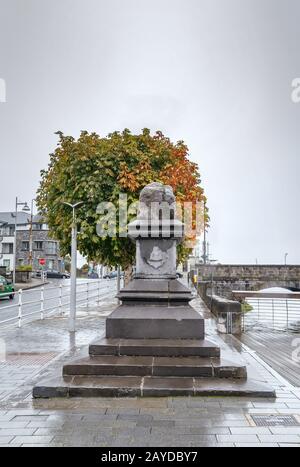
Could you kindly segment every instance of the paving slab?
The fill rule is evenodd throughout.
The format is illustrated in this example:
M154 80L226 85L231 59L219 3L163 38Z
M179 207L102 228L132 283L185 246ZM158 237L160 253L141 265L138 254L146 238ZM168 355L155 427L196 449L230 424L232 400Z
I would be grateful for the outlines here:
M214 323L208 316L206 320L207 339L213 346L220 346L225 359L231 361L246 361L250 376L258 384L266 384L276 391L278 398L275 403L268 397L258 398L253 395L246 395L242 398L233 396L224 398L221 394L207 397L199 395L187 396L141 398L137 395L112 397L83 398L79 397L47 399L32 399L30 392L32 387L38 382L60 371L63 365L74 358L82 358L88 354L88 347L92 340L101 341L105 326L105 315L116 305L108 303L98 309L90 308L80 314L76 336L69 335L67 318L54 317L44 322L30 323L20 330L0 331L0 337L7 340L9 352L48 353L56 353L47 363L35 365L23 371L22 366L11 368L6 365L2 369L0 384L0 421L8 430L23 429L35 430L33 435L0 436L0 446L12 445L17 446L130 446L217 446L221 447L264 446L300 447L300 436L297 428L291 427L297 432L281 427L266 427L270 434L263 434L259 427L251 426L251 413L268 414L283 414L287 412L299 417L300 389L291 386L276 376L268 366L264 366L251 354L239 347L235 340L227 336L221 337L216 334ZM140 376L133 383L128 389L140 390ZM140 436L136 433L143 428L147 429ZM1 384L6 390L1 392ZM286 404L292 400L290 407ZM227 435L231 438L220 438ZM207 312L202 308L202 314ZM197 306L201 308L200 301Z

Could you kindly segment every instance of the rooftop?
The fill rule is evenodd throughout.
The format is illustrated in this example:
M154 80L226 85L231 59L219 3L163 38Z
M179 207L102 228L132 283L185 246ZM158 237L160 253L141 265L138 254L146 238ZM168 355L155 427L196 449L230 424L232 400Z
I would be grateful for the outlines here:
M15 213L13 212L0 212L0 225L3 224L14 225L15 221ZM29 223L30 223L30 218L31 214L27 212L18 212L17 215L17 221L18 225L25 225ZM33 223L44 223L40 214L37 214L33 216Z
M5 224L11 225L15 223L15 213L13 212L0 212L0 222L3 223L7 223ZM24 224L28 224L30 221L30 213L24 212L18 212L17 215L17 221L18 225Z

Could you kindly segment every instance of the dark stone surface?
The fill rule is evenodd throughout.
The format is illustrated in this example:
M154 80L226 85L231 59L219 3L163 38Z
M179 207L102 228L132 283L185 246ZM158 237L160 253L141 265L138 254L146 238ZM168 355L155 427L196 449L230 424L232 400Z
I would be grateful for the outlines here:
M173 396L194 396L194 383L193 378L165 378L145 377L143 386L142 391L142 395L146 397L160 397L172 395Z
M118 356L106 355L104 356L95 356L79 359L63 366L63 375L100 376L108 375L115 376L163 376L186 377L210 377L235 378L246 378L246 367L230 362L223 363L219 358L207 358L191 356L189 357L162 357L140 356Z
M117 296L124 304L137 302L141 302L145 305L149 302L154 302L158 304L165 302L172 304L187 305L188 303L193 297L190 290L186 286L176 279L169 280L165 279L154 279L150 280L144 279L134 279L125 287L119 292Z
M90 355L139 355L162 356L168 356L172 357L187 356L216 357L220 357L220 348L216 345L206 340L174 339L111 339L103 338L92 343L89 347L89 351Z
M212 361L214 372L214 376L218 378L242 378L246 379L247 377L247 370L246 366L222 360L214 360Z
M135 397L140 396L141 390L141 378L137 377L125 377L123 376L118 378L112 377L98 378L77 376L73 379L72 384L69 388L69 397Z
M186 377L213 377L213 369L211 359L195 357L155 357L153 365L153 376L163 376Z
M274 390L267 385L256 381L233 380L227 379L220 380L211 378L185 378L163 377L165 378L151 377L140 378L136 377L85 377L78 376L71 378L54 378L42 382L34 388L33 396L37 398L66 397L141 397L186 396L221 396L225 397L229 396L274 398L275 394Z
M204 339L204 321L201 315L189 306L138 306L127 306L123 305L118 307L106 320L106 338L143 339Z
M260 382L237 379L236 380L226 379L220 379L214 378L212 379L195 379L194 382L195 395L204 396L208 394L212 396L237 396L260 397L268 397L272 398L276 397L275 391L268 385Z
M116 356L104 356L90 357L77 360L63 367L63 375L80 375L84 376L89 375L97 375L104 376L102 375L133 376L140 376L151 375L152 373L153 357L133 357L124 356L120 357Z

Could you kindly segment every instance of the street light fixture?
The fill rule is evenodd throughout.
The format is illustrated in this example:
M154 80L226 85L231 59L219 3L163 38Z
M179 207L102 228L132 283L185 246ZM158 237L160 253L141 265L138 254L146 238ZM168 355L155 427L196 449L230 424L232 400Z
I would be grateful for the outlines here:
M83 202L78 202L73 204L66 202L61 202L65 205L71 207L72 211L72 223L71 246L71 279L70 302L69 328L69 332L75 332L76 328L75 322L76 320L76 284L77 262L77 232L76 217L75 212L76 208L83 204Z
M16 277L16 254L17 234L17 220L18 208L19 206L23 206L22 209L23 212L27 212L31 210L30 209L27 203L28 202L20 202L18 201L18 197L16 197L15 210L15 222L14 235L13 252L14 256L13 267L13 284L15 283Z

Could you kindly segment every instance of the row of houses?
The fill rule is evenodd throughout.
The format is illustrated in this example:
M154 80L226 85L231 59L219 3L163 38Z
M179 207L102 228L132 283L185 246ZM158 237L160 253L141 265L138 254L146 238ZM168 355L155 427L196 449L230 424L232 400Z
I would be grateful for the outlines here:
M60 255L59 248L59 242L50 238L48 227L39 215L32 216L26 212L18 212L17 217L16 256L14 250L15 222L15 213L11 212L0 212L0 266L6 267L7 272L12 271L14 267L14 262L16 258L16 268L22 266L31 265L34 271L41 269L63 272L65 268L63 259ZM44 263L42 267L41 263Z

